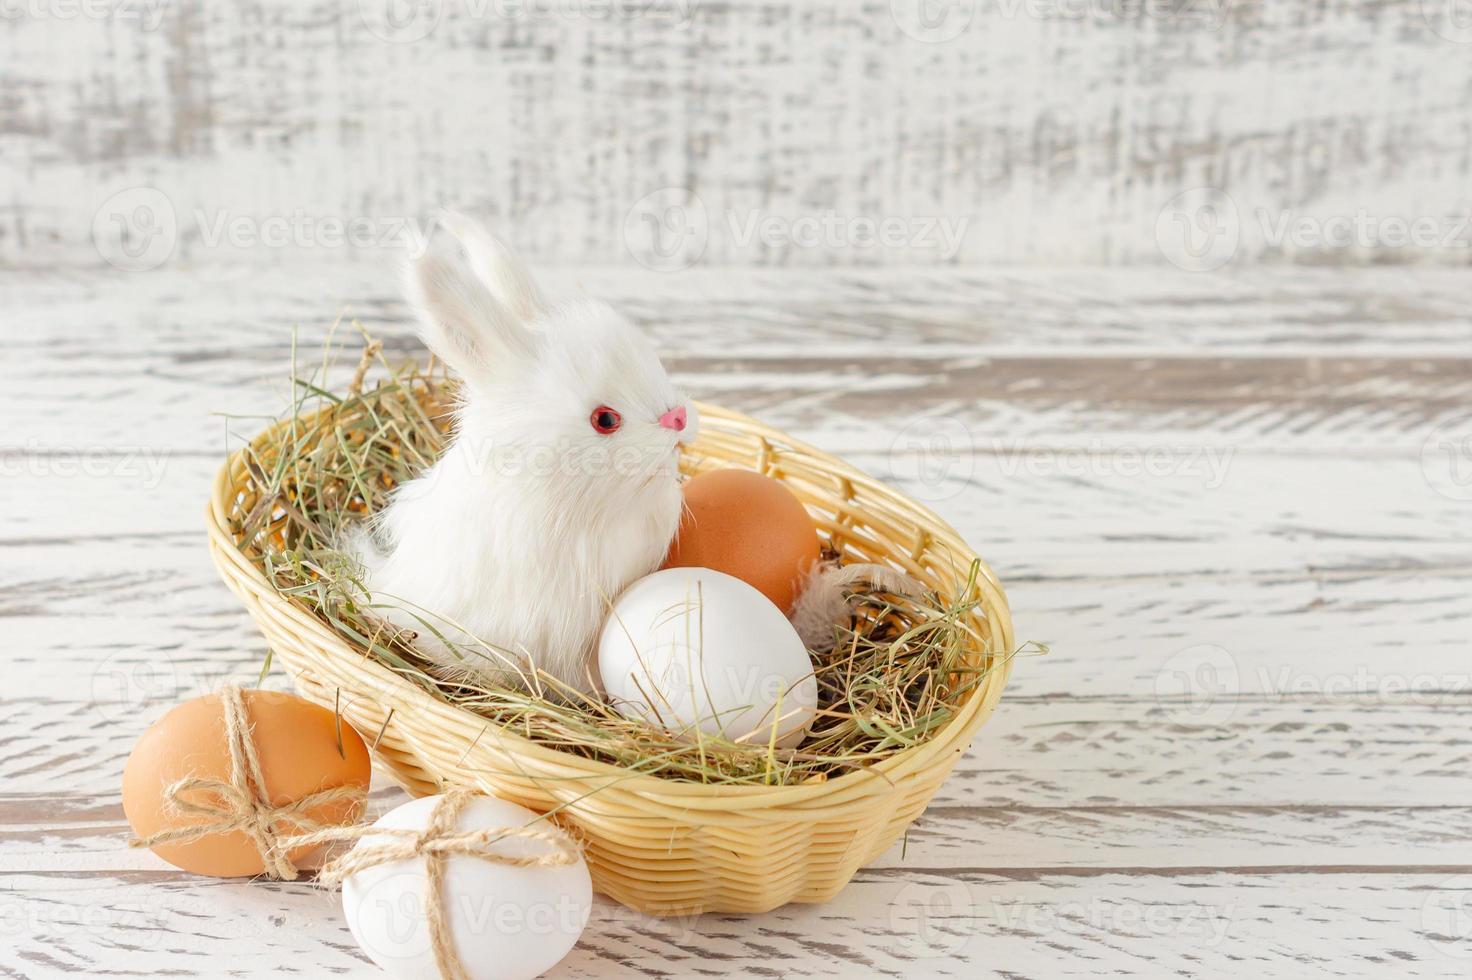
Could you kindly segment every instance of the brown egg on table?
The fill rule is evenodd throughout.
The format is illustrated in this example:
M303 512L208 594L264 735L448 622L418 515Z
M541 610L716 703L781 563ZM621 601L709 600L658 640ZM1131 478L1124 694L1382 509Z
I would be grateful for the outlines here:
M246 689L241 694L264 781L263 793L272 806L284 806L320 791L354 786L366 792L370 779L370 757L361 737L332 711L290 694ZM173 812L165 800L168 787L186 777L231 783L231 757L220 694L212 694L179 704L148 729L137 742L124 769L122 792L124 812L138 838L148 838L162 831L210 823L211 817ZM167 862L188 872L221 877L260 875L266 867L256 844L242 831L236 829L194 840L155 844L151 849ZM363 806L360 800L336 799L310 809L306 815L327 825L355 822ZM219 805L215 794L197 789L186 798L193 803ZM282 836L302 832L285 820L272 828ZM290 854L292 861L302 860L309 851Z
M782 482L752 471L731 468L710 471L692 478L684 486L685 511L664 567L703 567L731 575L753 585L785 613L790 612L804 576L820 558L820 542L815 524L798 498Z

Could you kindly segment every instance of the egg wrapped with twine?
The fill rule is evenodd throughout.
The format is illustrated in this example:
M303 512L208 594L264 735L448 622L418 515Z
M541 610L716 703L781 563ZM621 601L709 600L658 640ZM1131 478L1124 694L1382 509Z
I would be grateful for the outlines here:
M286 846L284 838L358 820L370 782L370 757L362 738L335 713L291 694L230 687L176 706L145 732L133 749L124 770L122 790L124 812L135 834L129 846L146 847L181 870L218 877L267 876L291 881L314 848Z

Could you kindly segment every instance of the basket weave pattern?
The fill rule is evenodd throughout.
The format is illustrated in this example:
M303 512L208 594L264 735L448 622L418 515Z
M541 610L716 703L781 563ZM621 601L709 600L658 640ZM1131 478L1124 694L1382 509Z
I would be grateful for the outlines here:
M966 695L956 717L927 741L860 771L789 786L708 785L630 773L612 765L550 748L494 727L471 712L441 700L382 665L303 606L282 596L239 546L230 528L247 475L243 454L235 454L217 476L207 514L212 557L229 587L242 600L304 697L340 712L369 741L377 737L374 755L411 794L426 795L449 785L474 787L543 812L557 809L556 820L583 838L595 889L634 909L658 915L765 911L788 902L823 902L835 896L861 867L881 855L922 812L1003 693L1014 642L1006 599L991 570L982 562L972 626L988 642L974 651L974 666L994 666ZM847 561L887 561L956 601L975 555L949 526L924 507L836 459L737 413L701 404L701 431L680 465L687 474L730 465L758 470L784 482L806 505L828 543Z

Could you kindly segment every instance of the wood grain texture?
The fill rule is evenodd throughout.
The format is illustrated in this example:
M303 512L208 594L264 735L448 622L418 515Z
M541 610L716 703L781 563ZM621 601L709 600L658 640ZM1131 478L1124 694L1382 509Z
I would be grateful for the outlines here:
M1291 980L1319 972L1348 977L1459 977L1465 965L1438 932L1440 902L1456 895L1461 879L1441 873L1201 875L1175 879L1111 874L1022 876L966 872L952 876L911 874L899 879L868 872L825 907L792 906L770 913L759 931L748 920L713 916L689 920L649 920L600 901L588 929L601 941L581 944L558 969L557 976L583 978L616 976L1039 977L1136 976L1261 976ZM303 885L186 881L165 873L135 872L75 877L14 875L26 898L11 916L34 927L9 956L14 974L123 976L150 971L163 955L185 975L258 977L264 950L290 975L381 976L363 960L330 897Z
M651 921L605 901L559 976L1144 978L1464 977L1472 960L1472 745L1467 623L1472 620L1472 281L1461 268L1472 254L1472 33L1456 0L1192 1L1168 4L890 0L421 1L406 25L387 27L381 0L125 0L91 7L23 0L0 5L0 867L0 977L376 977L329 897L306 885L196 880L125 846L117 782L132 740L173 702L261 669L262 643L205 558L198 513L220 457L283 406L294 329L305 361L344 308L403 355L418 351L392 268L443 203L481 210L546 269L546 282L608 298L651 331L681 385L842 454L935 507L990 559L1008 586L1019 634L1053 646L1019 664L1001 708L913 832L830 903L754 916ZM402 798L381 785L375 809Z
M245 5L129 0L102 18L57 16L61 4L19 3L0 37L0 258L13 265L96 264L94 224L106 240L145 200L176 238L170 259L272 251L254 240L276 234L322 249L353 220L369 224L362 250L376 251L442 203L484 207L514 227L519 242L540 258L584 263L827 266L1196 261L1184 248L1228 247L1225 262L1466 262L1472 248L1467 225L1472 69L1455 3L1438 0L1333 0L1308 6L1252 0L1135 4L968 0L926 7L913 0L614 0L427 0L402 32L384 30L382 0L263 0ZM1321 235L1332 221L1368 223L1341 245L1321 245L1293 224L1304 220ZM1386 222L1430 222L1432 237L1409 245ZM645 247L651 222L662 222L663 260ZM930 230L938 218L955 224L951 241ZM892 225L892 244L863 244ZM237 220L247 231L216 239Z
M680 383L699 396L730 404L838 452L873 448L879 426L892 441L926 434L941 416L959 447L990 456L1041 448L1331 450L1417 455L1440 425L1465 425L1472 396L1472 327L1465 314L1472 288L1460 271L1392 269L1342 275L1320 270L1254 271L1230 277L1128 270L933 275L775 272L747 276L555 270L543 277L555 293L579 289L609 300L649 327ZM422 353L386 262L358 265L327 258L310 262L99 277L18 275L0 282L0 299L14 322L13 356L0 363L0 384L26 441L15 449L81 454L105 448L216 452L224 445L226 413L248 417L234 431L250 433L259 417L286 405L287 351L299 330L303 363L314 363L325 329L346 309L403 355ZM67 396L64 383L84 378L90 386L86 402ZM135 390L134 376L149 378L146 394Z
M546 278L610 297L650 329L690 391L775 420L929 502L989 558L1007 583L1020 636L1052 643L1052 652L1021 661L1001 707L914 830L831 903L753 916L654 922L600 900L587 935L556 976L1224 977L1462 977L1472 948L1464 904L1472 891L1468 623L1472 536L1458 482L1424 449L1436 432L1459 434L1472 380L1466 274L1438 269L1261 269L1216 276L1124 270L889 272L757 270L668 274L564 267ZM227 426L243 437L279 408L294 323L305 360L344 303L402 354L417 348L382 266L323 257L230 271L204 266L140 274L0 273L4 358L0 358L0 615L8 649L0 743L0 976L374 976L329 897L306 886L195 880L125 846L117 780L133 739L173 702L261 669L261 642L206 560L198 518L208 482L225 451ZM373 807L391 807L400 791L379 787ZM1131 453L1168 449L1157 469Z

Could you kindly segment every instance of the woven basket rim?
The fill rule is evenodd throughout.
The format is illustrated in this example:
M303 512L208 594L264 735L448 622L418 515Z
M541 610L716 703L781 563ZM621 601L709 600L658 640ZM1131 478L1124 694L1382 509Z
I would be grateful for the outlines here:
M618 765L553 748L495 726L490 720L435 696L362 651L299 602L281 594L260 569L239 547L229 529L229 512L248 448L257 446L289 425L312 424L328 405L304 416L277 420L250 440L250 445L232 452L217 472L205 515L212 556L221 574L261 596L262 600L336 649L328 652L353 658L355 668L372 674L378 690L418 702L418 708L467 715L485 725L483 737L493 739L508 753L532 756L543 765L577 769L580 776L655 802L667 798L672 806L714 809L738 796L743 802L782 807L816 801L841 791L858 790L862 781L895 776L924 767L943 752L963 752L1000 697L1012 672L1011 650L991 651L998 660L982 682L964 695L958 712L929 739L870 765L823 779L783 785L706 783L633 772ZM885 496L899 493L840 458L822 451L743 414L710 403L694 401L703 421L719 420L764 439L781 441L780 454L803 453L823 460L853 485ZM996 596L996 605L989 605L985 615L1002 617L1003 636L1011 637L1010 613L1002 587L987 562L966 545L956 530L925 505L905 495L903 500L949 540L945 543L969 564L974 560Z

